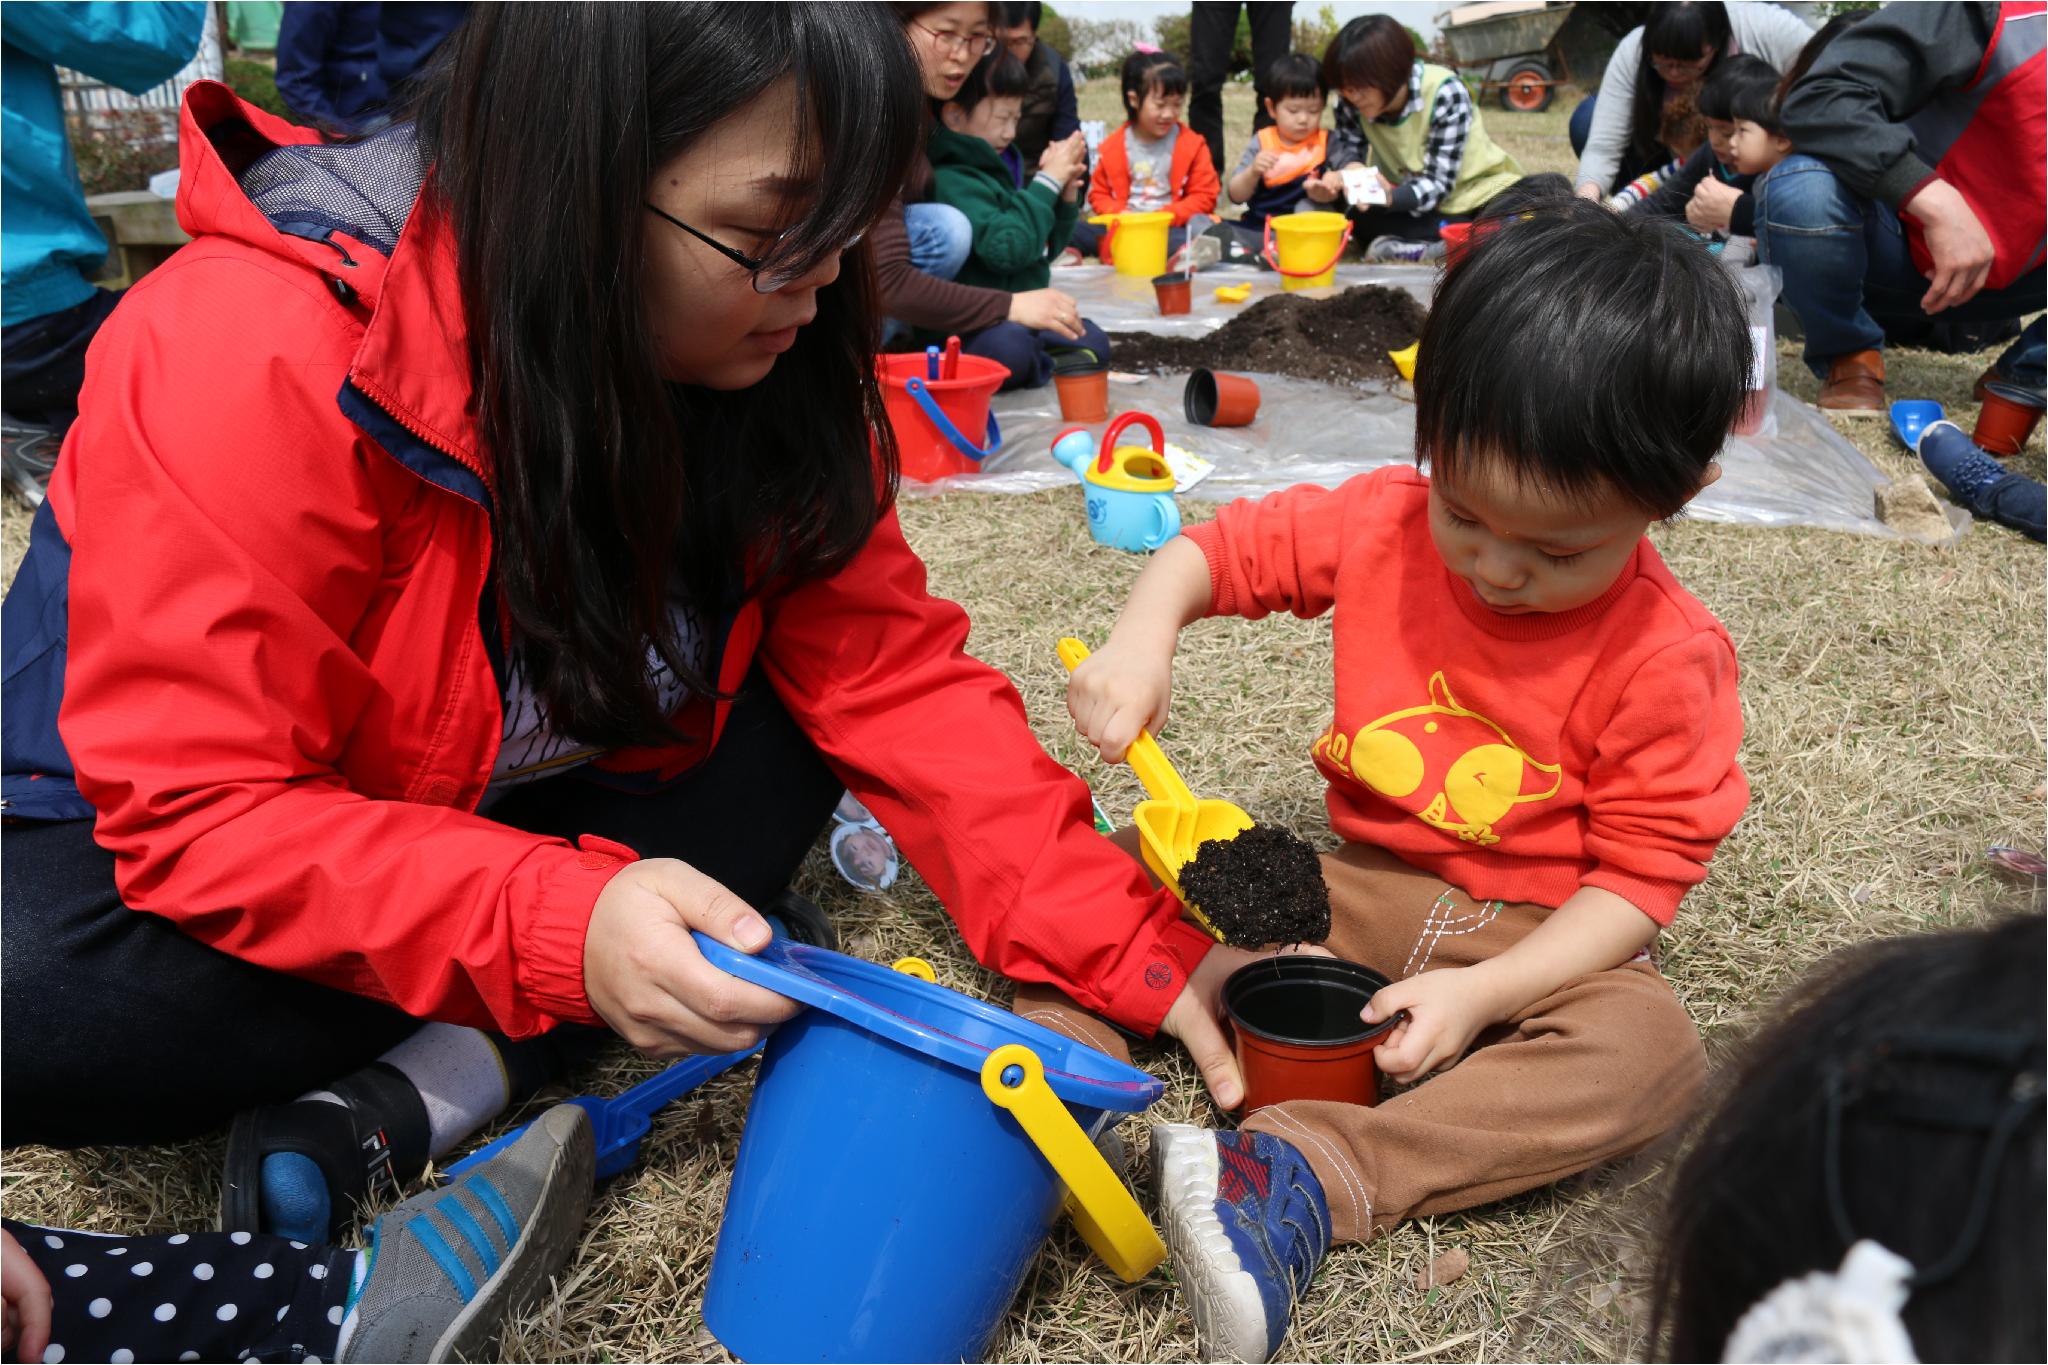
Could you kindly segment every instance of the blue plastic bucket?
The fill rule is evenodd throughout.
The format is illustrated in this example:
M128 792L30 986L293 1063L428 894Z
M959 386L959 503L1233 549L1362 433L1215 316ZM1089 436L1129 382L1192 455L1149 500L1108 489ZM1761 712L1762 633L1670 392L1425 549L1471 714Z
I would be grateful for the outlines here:
M1004 1010L884 967L782 939L750 958L698 936L712 965L814 1006L778 1028L765 1045L703 1304L706 1325L733 1354L751 1361L979 1361L1061 1207L1064 1185L1019 1123L982 1091L981 1069L993 1049L1023 1043L1041 1058L1050 1090L1091 1138L1119 1114L1146 1109L1164 1089L1157 1079Z

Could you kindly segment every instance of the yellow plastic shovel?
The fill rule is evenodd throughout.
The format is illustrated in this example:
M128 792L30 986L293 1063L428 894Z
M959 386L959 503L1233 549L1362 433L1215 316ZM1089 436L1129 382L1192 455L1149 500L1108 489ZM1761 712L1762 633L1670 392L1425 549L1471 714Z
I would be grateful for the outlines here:
M1182 892L1178 874L1203 843L1234 838L1255 825L1251 817L1235 804L1219 799L1197 799L1150 733L1141 729L1124 758L1152 798L1136 805L1131 820L1140 833L1142 853L1148 866L1166 887L1186 905L1191 917L1220 942L1224 936ZM1058 656L1070 672L1089 656L1089 649L1078 639L1068 637L1058 641Z

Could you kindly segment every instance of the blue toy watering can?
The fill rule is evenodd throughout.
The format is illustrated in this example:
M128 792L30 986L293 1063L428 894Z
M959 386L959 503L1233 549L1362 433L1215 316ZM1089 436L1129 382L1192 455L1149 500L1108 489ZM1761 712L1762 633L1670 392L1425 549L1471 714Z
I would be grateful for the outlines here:
M1164 457L1165 440L1159 422L1145 413L1120 414L1105 431L1099 449L1086 429L1071 429L1058 435L1051 446L1054 457L1081 477L1091 533L1099 543L1138 554L1156 550L1179 533L1182 524L1174 497L1175 479ZM1151 438L1151 446L1117 445L1126 426L1142 426Z

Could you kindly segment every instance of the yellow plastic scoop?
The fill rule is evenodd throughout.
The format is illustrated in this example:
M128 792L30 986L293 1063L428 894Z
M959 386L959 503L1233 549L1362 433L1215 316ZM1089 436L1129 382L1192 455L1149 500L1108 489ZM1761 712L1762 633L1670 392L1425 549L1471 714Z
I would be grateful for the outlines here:
M1187 899L1180 886L1179 872L1204 842L1231 839L1253 827L1254 821L1243 809L1221 799L1197 799L1149 732L1141 729L1124 758L1153 799L1137 804L1131 820L1140 833L1142 853L1148 866L1166 887L1187 906L1190 915L1208 932L1222 942L1224 935ZM1058 656L1071 673L1090 652L1080 640L1069 637L1058 641Z
M1419 340L1402 349L1388 352L1389 357L1403 379L1413 383L1414 371L1419 349Z

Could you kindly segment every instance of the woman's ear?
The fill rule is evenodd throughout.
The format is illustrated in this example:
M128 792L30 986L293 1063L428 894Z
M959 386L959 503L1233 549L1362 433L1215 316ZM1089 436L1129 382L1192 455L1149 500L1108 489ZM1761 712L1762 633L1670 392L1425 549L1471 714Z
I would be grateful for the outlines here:
M948 101L941 106L940 117L946 128L956 133L965 133L971 114L955 102Z

